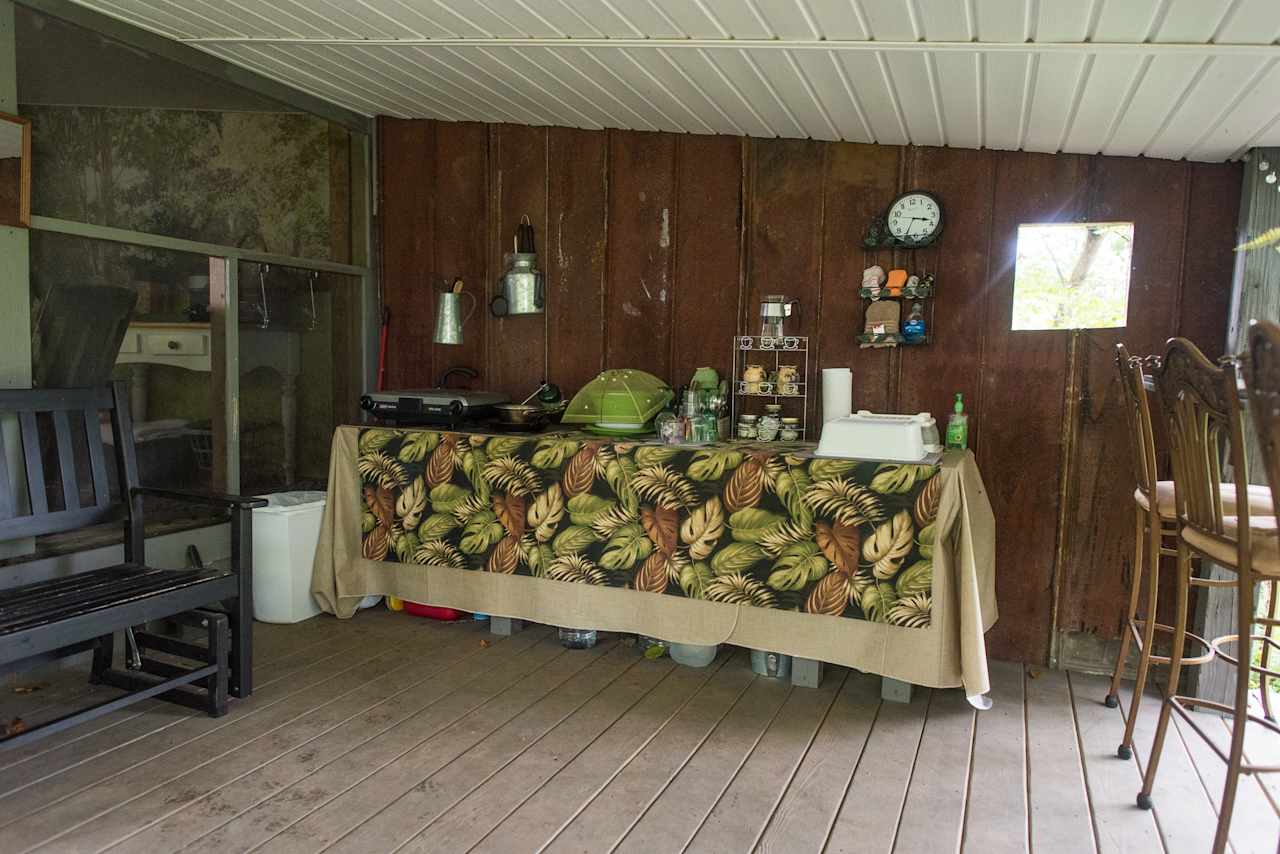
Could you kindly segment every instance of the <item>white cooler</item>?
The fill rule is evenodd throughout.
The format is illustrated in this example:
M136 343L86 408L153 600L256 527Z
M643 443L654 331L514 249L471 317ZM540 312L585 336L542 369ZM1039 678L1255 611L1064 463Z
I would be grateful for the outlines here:
M254 615L256 620L273 623L296 623L321 613L310 593L313 561L325 506L326 493L318 492L287 492L261 496L269 502L269 506L253 509L253 585Z

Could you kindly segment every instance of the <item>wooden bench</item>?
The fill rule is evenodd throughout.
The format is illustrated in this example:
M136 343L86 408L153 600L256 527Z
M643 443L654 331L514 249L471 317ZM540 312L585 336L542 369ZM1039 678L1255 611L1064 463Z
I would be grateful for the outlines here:
M128 694L0 739L0 750L12 748L152 696L208 711L213 716L225 713L228 695L243 698L252 693L252 508L266 505L264 499L194 493L139 485L128 393L123 382L93 389L0 390L0 541L69 531L106 523L124 524L124 563L55 579L0 588L0 674L92 649L91 681L124 689ZM217 506L230 515L231 568L159 569L146 566L143 503L146 496ZM167 619L198 629L205 643L135 630L148 622ZM132 654L129 669L115 669L115 634L127 634ZM109 460L101 427L101 412L109 411L114 458ZM22 466L12 472L6 451L20 439ZM117 465L119 493L111 489L107 465ZM45 459L57 460L56 477L47 477Z

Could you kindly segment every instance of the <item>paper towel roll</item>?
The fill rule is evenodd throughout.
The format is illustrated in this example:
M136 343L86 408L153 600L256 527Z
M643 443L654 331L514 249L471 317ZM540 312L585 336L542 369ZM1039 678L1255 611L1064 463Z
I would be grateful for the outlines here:
M850 368L828 368L822 370L822 423L824 424L833 419L850 415L852 399L852 377Z

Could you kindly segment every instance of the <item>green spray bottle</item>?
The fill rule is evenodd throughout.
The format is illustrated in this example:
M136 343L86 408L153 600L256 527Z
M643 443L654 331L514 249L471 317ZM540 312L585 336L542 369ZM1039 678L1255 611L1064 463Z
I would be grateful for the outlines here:
M961 393L956 393L953 409L953 413L948 420L945 443L947 449L967 449L968 426Z

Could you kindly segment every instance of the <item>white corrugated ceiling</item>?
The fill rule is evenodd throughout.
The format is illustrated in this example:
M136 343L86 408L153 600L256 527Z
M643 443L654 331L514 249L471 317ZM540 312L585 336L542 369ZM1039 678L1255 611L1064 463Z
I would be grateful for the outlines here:
M820 139L1132 155L1214 161L1238 158L1252 146L1280 144L1280 0L76 0L85 6L194 46L363 114Z

